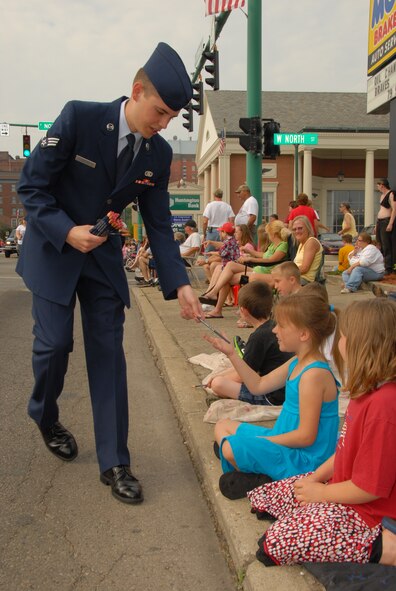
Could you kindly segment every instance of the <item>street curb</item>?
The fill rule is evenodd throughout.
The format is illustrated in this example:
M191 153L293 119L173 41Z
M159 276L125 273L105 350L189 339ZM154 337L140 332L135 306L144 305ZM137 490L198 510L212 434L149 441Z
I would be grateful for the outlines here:
M130 286L136 303L142 317L152 351L167 388L179 422L184 440L188 448L196 471L214 517L220 537L225 541L239 582L245 591L260 591L271 587L271 591L287 591L291 588L295 591L323 591L324 587L309 573L301 566L275 567L271 568L265 567L256 560L257 540L270 523L256 520L254 516L249 514L245 499L230 501L221 494L218 487L218 480L221 473L220 464L213 454L213 426L203 422L203 417L207 409L205 401L196 395L193 386L197 381L197 376L174 337L164 324L160 315L149 299L151 290L143 290Z

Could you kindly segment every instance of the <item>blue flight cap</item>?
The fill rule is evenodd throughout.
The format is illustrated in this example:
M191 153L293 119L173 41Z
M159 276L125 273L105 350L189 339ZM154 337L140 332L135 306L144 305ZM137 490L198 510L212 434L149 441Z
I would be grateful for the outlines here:
M143 67L143 69L156 89L160 97L169 108L175 111L179 111L189 103L192 97L193 91L191 82L184 65L179 55L166 43L160 42L147 62Z

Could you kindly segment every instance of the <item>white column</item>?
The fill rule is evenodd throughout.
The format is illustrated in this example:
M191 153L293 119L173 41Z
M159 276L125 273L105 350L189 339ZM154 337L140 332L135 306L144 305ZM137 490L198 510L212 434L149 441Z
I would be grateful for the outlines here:
M302 176L303 172L303 153L301 152L299 152L298 164L299 168L298 175L298 194L302 192L303 192L303 180Z
M230 154L225 154L219 157L219 186L223 191L223 201L229 203L230 203L230 197L231 193L230 184Z
M203 212L204 204L204 191L205 183L204 174L202 173L201 172L198 176L197 181L198 185L204 189L200 195L200 207L201 213Z
M304 149L303 173L303 192L308 195L309 199L311 199L312 191L312 151L309 149Z
M211 167L211 195L219 188L218 169L218 164L217 160L212 162Z
M374 150L366 150L365 173L365 188L364 211L364 225L366 226L374 223Z
M204 197L203 210L208 203L209 203L211 194L210 177L210 169L211 168L207 167L204 172Z

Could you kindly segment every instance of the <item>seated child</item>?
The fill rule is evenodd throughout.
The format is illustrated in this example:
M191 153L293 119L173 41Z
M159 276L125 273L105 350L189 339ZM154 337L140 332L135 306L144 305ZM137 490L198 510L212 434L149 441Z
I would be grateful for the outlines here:
M344 244L340 249L338 255L338 266L334 269L339 273L341 273L350 267L350 263L348 258L348 254L354 250L354 247L352 243L352 239L353 239L351 234L345 234L341 237Z
M297 355L265 376L259 376L240 358L232 345L221 339L205 335L205 339L217 349L227 355L253 396L267 394L286 385L286 398L281 413L272 429L227 419L219 421L215 427L215 437L218 447L224 473L235 471L266 475L275 480L301 473L301 468L313 470L334 453L339 425L337 384L329 365L320 350L323 341L336 330L336 313L331 312L326 298L319 293L296 293L281 299L274 309L276 324L274 329L281 351Z
M297 265L291 261L286 261L276 266L270 271L274 279L274 287L278 295L281 297L295 293L301 288L300 279L300 271Z
M272 291L267 284L255 282L245 285L239 292L239 299L240 315L242 319L253 326L254 330L247 341L243 356L244 361L260 376L267 374L281 365L291 357L291 353L280 351L277 339L273 332L274 322L270 318L273 301ZM285 398L285 391L283 387L265 395L252 395L235 369L229 368L217 375L207 384L219 398L231 398L259 405L282 405Z
M281 297L295 293L301 288L300 279L300 273L299 269L295 263L291 261L287 261L276 266L271 270L271 275L274 279L274 287L277 297ZM238 328L251 328L252 324L241 318L240 318L237 323Z
M341 314L339 349L346 365L345 389L349 391L351 398L335 454L311 473L264 485L248 493L254 511L264 512L277 520L259 541L258 559L268 565L278 565L311 562L338 562L377 563L396 566L396 420L396 305L392 301L375 299L351 303Z

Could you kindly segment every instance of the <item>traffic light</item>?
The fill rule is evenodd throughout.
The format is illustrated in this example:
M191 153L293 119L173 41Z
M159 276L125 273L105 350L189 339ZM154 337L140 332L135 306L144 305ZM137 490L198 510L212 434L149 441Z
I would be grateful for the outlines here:
M207 72L213 76L210 78L205 78L205 82L215 90L219 90L219 61L218 50L215 49L211 52L204 52L204 57L208 60L212 64L205 66L206 73Z
M196 105L192 105L192 109L198 113L198 115L202 115L204 111L203 103L204 99L203 88L203 83L204 82L200 81L199 82L192 85L194 90L197 92L193 94L192 99L192 100L196 101Z
M274 144L274 134L280 132L280 124L274 120L270 120L264 123L263 136L263 159L276 159L276 157L280 155L280 146Z
M193 132L193 109L191 101L184 110L188 111L181 116L187 121L182 125L190 132Z
M26 158L30 156L31 152L31 148L30 135L23 135L23 156Z
M252 117L248 118L239 118L239 126L247 135L239 137L239 141L240 145L246 150L257 154L261 154L262 148L262 126L260 117Z

